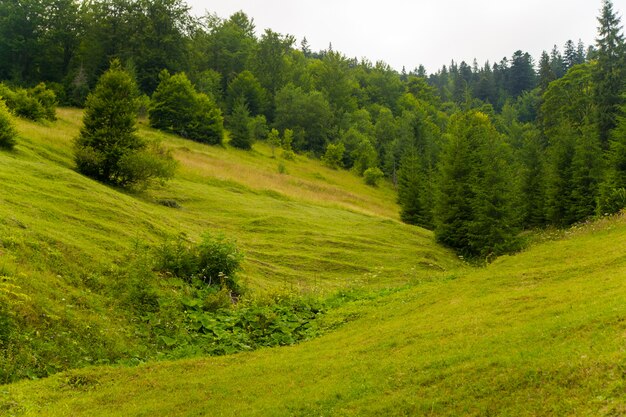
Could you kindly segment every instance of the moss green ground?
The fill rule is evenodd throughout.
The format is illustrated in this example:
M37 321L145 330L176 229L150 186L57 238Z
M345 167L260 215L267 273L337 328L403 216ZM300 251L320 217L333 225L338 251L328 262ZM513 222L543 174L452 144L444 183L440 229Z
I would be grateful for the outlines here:
M19 278L21 287L38 302L57 307L60 288L80 294L84 287L63 275L78 276L88 260L105 263L132 247L135 239L156 242L162 234L185 230L193 236L210 227L236 237L248 255L244 279L257 291L280 282L320 288L334 288L345 285L400 287L398 292L348 304L332 312L323 320L347 322L332 333L296 346L270 349L223 357L149 363L136 367L92 367L58 374L39 381L26 381L0 387L0 414L36 416L304 416L523 415L620 416L626 414L626 217L606 219L566 232L559 240L540 243L516 256L502 257L486 268L461 267L450 253L436 248L429 233L397 223L391 189L369 189L349 174L324 169L314 162L302 159L288 166L289 176L279 176L269 150L259 146L253 154L204 147L173 138L166 138L184 164L174 183L140 195L126 195L83 179L71 171L68 135L76 130L78 114L67 109L53 129L22 123L20 129L28 138L14 155L1 154L0 180L11 191L1 197L4 268ZM77 317L97 316L92 309L108 302L83 294L85 304ZM177 199L184 207L177 212L154 203L161 198ZM319 192L298 191L320 187ZM25 256L10 248L23 248Z

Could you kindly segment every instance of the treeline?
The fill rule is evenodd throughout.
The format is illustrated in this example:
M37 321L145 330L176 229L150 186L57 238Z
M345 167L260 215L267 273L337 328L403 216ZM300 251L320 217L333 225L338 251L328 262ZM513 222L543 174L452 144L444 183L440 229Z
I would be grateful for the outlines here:
M619 115L625 79L624 45L621 24L610 0L603 1L597 45L588 47L568 40L562 55L556 47L542 54L537 64L529 54L519 51L495 64L453 63L428 76L422 66L409 73L397 72L386 64L349 58L331 48L314 52L307 43L268 29L258 36L253 20L241 11L224 20L213 14L196 19L181 0L109 0L78 2L71 0L4 0L0 5L0 78L12 86L32 87L44 81L62 104L82 106L111 61L118 58L143 94L152 126L206 143L221 144L223 124L231 131L231 144L248 149L254 140L268 140L273 148L282 142L288 149L320 157L329 167L351 169L374 185L381 174L397 185L403 221L434 229L439 240L468 256L487 256L513 250L519 230L550 225L566 226L595 214L614 212L626 204L624 148L625 122Z

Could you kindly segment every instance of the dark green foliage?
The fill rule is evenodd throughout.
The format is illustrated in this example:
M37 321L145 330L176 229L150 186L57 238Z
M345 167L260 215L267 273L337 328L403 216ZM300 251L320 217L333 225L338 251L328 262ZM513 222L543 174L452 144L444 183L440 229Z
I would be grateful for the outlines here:
M619 107L623 102L622 95L626 88L625 82L626 76L626 58L623 33L620 18L613 9L612 0L603 0L601 15L598 19L599 23L597 45L597 64L594 68L593 73L594 88L593 95L597 112L598 130L602 146L607 149L610 131L615 127Z
M198 281L208 286L224 287L235 293L239 293L241 289L238 284L237 275L243 255L233 242L227 240L222 236L215 237L207 233L202 238L200 243L194 244L182 234L172 241L167 241L156 250L156 270L163 273L168 273L190 282Z
M522 146L520 152L521 165L522 169L520 174L520 213L522 224L526 227L531 228L543 226L546 222L545 215L545 162L544 158L545 152L545 144L539 132L533 128L523 133L522 140Z
M52 121L56 120L56 115L57 97L54 91L50 89L48 89L44 83L39 83L38 85L29 91L30 96L36 99L42 105L44 114L43 118Z
M0 148L5 149L11 149L15 146L16 142L17 133L14 126L12 121L8 109L2 100L0 98Z
M512 206L514 189L511 189L511 160L508 148L485 114L471 111L454 116L451 121L450 136L441 156L439 184L435 207L435 232L437 240L469 257L487 257L507 252L514 247L517 231L515 213Z
M122 69L119 61L113 61L110 68L100 79L94 91L88 98L80 134L75 143L75 159L79 172L102 182L128 187L135 186L145 187L152 179L167 179L172 177L175 163L169 154L154 144L152 149L136 135L137 101L138 90L130 75Z
M599 187L602 177L603 168L602 153L600 142L593 125L589 125L581 132L574 149L574 156L572 162L572 206L568 209L572 212L572 216L577 222L593 215L596 211Z
M605 214L613 214L626 207L626 106L622 106L622 115L618 117L618 124L611 136L610 149L607 160L607 169L600 190L600 194L598 202L598 213L602 215Z
M171 75L165 70L160 73L160 82L152 97L149 112L150 125L155 128L176 133L182 136L199 142L211 144L221 144L223 139L223 120L220 109L207 95L197 92L185 74L182 73Z
M546 211L547 219L553 224L561 226L565 226L574 223L576 220L569 209L572 205L572 192L573 188L572 179L572 163L574 156L576 144L576 133L569 125L563 125L551 134L547 158L548 162L546 176Z
M47 88L42 82L34 88L29 90L21 88L10 88L4 84L0 84L0 98L4 99L11 112L17 116L37 121L46 119L52 121L56 119L55 111L57 102L55 93Z
M199 293L198 297L185 301L186 321L189 331L189 342L198 347L202 353L212 355L221 355L253 350L263 347L284 346L310 339L318 335L322 329L317 326L315 320L324 313L327 307L319 300L289 296L267 304L253 304L231 309L222 308L213 313L211 303L195 301L209 298ZM182 341L167 338L163 339L165 343L170 342L173 348Z
M255 76L251 72L246 70L237 75L229 84L227 89L226 102L229 113L232 112L236 104L242 99L248 107L250 114L254 116L265 113L267 106L267 93Z
M252 134L253 140L266 140L269 135L269 130L266 118L264 115L258 115L252 118L250 122L250 127Z
M329 105L320 92L307 93L292 84L288 84L276 94L275 103L275 125L279 130L290 129L294 131L294 149L298 151L311 151L320 156L324 152L328 138L332 116Z
M416 225L427 228L432 228L432 205L427 196L432 192L429 186L428 181L423 170L422 160L415 149L407 151L403 156L398 173L398 202L400 206L400 217L403 222Z
M235 147L246 150L252 149L253 137L250 114L244 100L240 99L234 106L232 113L228 119L228 123L230 131L230 144Z

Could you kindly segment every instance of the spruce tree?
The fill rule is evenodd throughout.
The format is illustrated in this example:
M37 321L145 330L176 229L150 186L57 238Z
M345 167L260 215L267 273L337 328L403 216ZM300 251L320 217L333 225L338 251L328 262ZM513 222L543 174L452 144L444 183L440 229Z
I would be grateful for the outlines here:
M574 128L569 124L565 123L553 129L547 154L546 191L546 216L550 223L559 226L566 226L571 224L577 220L571 215L573 183L573 168L572 164L574 157L576 146L576 133Z
M512 206L514 189L511 185L511 161L510 150L484 113L470 111L453 117L449 131L450 135L441 157L439 179L435 209L435 234L438 241L470 257L486 257L503 253L513 248L517 232L517 220Z
M119 60L113 60L108 71L101 76L93 92L88 96L83 119L83 126L76 141L76 149L75 160L79 171L87 176L106 183L118 184L122 181L123 175L120 169L119 162L124 155L143 149L147 145L136 134L136 123L138 107L138 89L132 77L123 69Z
M420 226L426 228L432 228L432 207L425 199L428 185L424 174L422 161L416 149L412 148L405 152L400 163L400 167L398 171L398 203L401 209L400 214L401 220L406 223Z
M79 172L101 182L128 187L138 185L144 187L153 179L168 179L173 175L176 164L170 154L155 144L149 149L148 144L136 134L136 125L138 106L138 89L132 77L122 67L119 60L113 60L108 71L101 76L93 92L88 96L80 134L75 142L75 161Z
M532 129L524 132L522 138L522 147L520 151L520 158L522 165L520 187L521 219L523 226L529 228L540 227L545 224L545 160L544 162L545 148L544 142L539 131Z
M249 111L245 102L243 99L240 99L234 104L233 111L228 120L229 121L230 137L230 144L235 147L247 150L251 149L253 140L251 128L251 120Z
M607 163L607 169L602 183L600 189L600 195L598 201L598 214L613 214L626 207L626 104L622 108L622 114L618 118L618 123L611 135L610 149L608 154Z
M607 150L610 131L615 127L618 109L623 101L622 95L625 90L626 70L624 48L624 39L620 19L613 9L612 0L604 0L601 14L598 19L599 23L596 54L597 64L594 68L593 76L594 84L594 99L596 106L599 136L603 148Z
M574 150L574 155L572 161L572 187L571 206L569 207L570 217L573 221L580 221L592 215L596 212L597 200L599 193L599 187L602 177L602 151L598 137L595 133L595 126L587 123L579 134Z

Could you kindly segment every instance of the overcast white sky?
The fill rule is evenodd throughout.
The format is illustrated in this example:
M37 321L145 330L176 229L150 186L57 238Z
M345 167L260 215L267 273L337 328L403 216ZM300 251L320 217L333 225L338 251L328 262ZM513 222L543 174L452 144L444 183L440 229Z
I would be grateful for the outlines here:
M422 64L431 72L454 59L458 62L464 60L470 64L475 57L481 65L487 60L493 63L519 49L530 52L537 61L543 49L550 50L555 43L562 50L564 44L569 38L577 42L580 37L586 45L596 42L597 22L601 0L388 0L380 1L358 0L188 0L195 14L202 15L205 11L214 12L224 18L241 9L255 21L258 35L267 27L280 33L294 35L299 42L305 35L314 51L325 49L331 41L334 49L350 57L367 58L371 61L383 60L398 70L405 66L408 71ZM621 17L626 10L626 0L614 0L614 5Z

